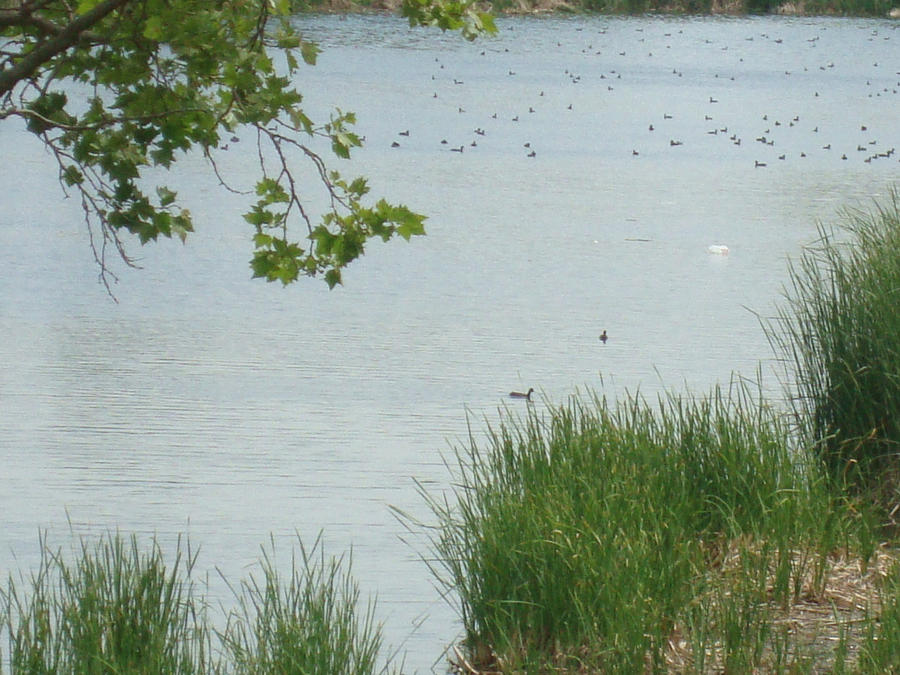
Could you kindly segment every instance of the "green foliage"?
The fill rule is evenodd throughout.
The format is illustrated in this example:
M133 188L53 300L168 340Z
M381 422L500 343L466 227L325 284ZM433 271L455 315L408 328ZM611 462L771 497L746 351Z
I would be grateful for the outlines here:
M183 554L180 541L171 567L167 566L159 546L154 539L148 551L142 551L136 538L109 534L90 544L85 539L69 558L42 543L40 568L27 580L10 578L5 589L0 589L0 633L8 633L10 673L29 675L67 673L90 675L132 674L136 675L240 673L303 673L311 675L365 675L388 672L392 658L380 666L381 630L374 620L374 602L370 602L364 614L359 614L359 590L342 559L326 559L318 538L309 550L300 543L301 559L292 558L290 579L282 579L274 564L274 552L263 552L261 583L251 576L237 592L238 607L230 612L227 625L222 633L211 629L204 599L197 596L191 575L197 555Z
M874 212L847 212L842 236L822 229L820 239L791 270L791 286L787 292L787 306L769 329L771 340L789 367L789 393L806 442L814 447L837 484L866 492L891 510L900 498L900 312L896 311L900 292L900 206L896 192L886 207L877 206Z
M900 661L900 567L895 566L882 582L880 589L880 613L869 623L865 641L861 650L859 672L874 675L882 673L895 672Z
M750 14L765 14L767 13L780 4L774 0L744 0L744 10Z
M345 572L343 560L327 560L318 538L310 549L300 546L300 559L292 558L291 575L287 581L281 578L274 563L274 543L271 552L264 551L261 564L262 580L252 577L243 583L239 595L239 607L230 614L228 626L221 637L236 672L263 675L271 673L307 673L311 675L362 675L379 672L377 663L381 646L381 630L374 620L374 604L370 602L364 615L358 617L359 589L349 574L349 561Z
M244 217L253 227L254 252L251 265L254 276L287 284L304 275L323 275L330 287L340 282L342 268L361 255L368 239L423 234L424 217L403 206L363 203L359 179L344 181L308 143L315 138L325 139L336 157L346 159L362 142L352 129L356 116L338 110L324 123L316 123L303 112L301 94L294 86L301 64L314 65L320 49L297 32L289 20L290 1L234 0L212 3L201 0L82 0L73 13L71 3L54 0L0 10L0 37L6 40L0 59L0 119L19 117L45 144L58 163L61 186L79 195L88 224L103 242L93 247L105 282L110 274L105 257L108 242L127 261L122 233L131 233L143 243L174 235L184 239L194 228L194 217L179 205L175 189L161 183L148 190L146 176L151 170L171 168L185 153L202 152L220 180L215 155L244 127L257 137L259 170L255 201ZM495 30L491 17L464 3L417 0L409 21L461 31L467 38ZM328 205L321 213L308 212L292 169L298 159L313 163ZM306 234L292 234L299 225Z
M810 14L831 14L851 16L874 16L883 17L888 15L892 8L896 7L896 3L891 0L805 0L804 5L805 11Z
M497 29L491 14L477 10L475 0L442 0L438 2L431 0L403 0L401 11L402 15L408 19L411 26L419 25L426 26L436 26L445 31L450 30L460 30L467 39L472 40L482 33L495 34Z
M770 659L772 616L768 603L789 604L835 546L846 545L856 527L790 442L790 434L780 416L741 384L726 393L716 390L707 398L668 397L655 408L634 396L612 407L598 397L549 409L546 419L529 410L526 419L510 418L491 431L487 450L473 445L457 453L454 500L425 495L437 519L432 570L446 590L457 594L469 655L479 667L506 672L664 672L672 635L678 630L694 639L694 662L714 647L727 672L750 672ZM739 573L731 579L709 574L733 547Z
M73 561L67 561L59 551L52 551L43 544L40 568L23 591L10 577L7 589L0 592L0 624L9 630L11 672L16 673L205 673L210 666L209 633L203 623L203 609L196 604L190 575L195 559L189 552L186 558L179 551L171 568L165 566L161 550L155 542L147 553L140 551L136 538L128 540L112 535L103 538L92 547L84 540Z

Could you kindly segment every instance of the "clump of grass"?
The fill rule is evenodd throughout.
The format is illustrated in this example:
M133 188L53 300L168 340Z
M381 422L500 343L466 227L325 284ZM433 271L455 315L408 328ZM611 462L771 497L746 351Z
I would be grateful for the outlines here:
M105 536L93 545L84 540L72 561L67 561L59 550L51 550L42 539L40 566L23 590L12 577L0 595L3 623L9 634L9 660L12 673L206 673L210 669L209 632L206 628L203 606L196 601L190 576L196 556L182 553L180 544L173 565L166 567L159 545L154 542L148 550L141 550L134 535L129 540L117 534Z
M197 555L183 552L179 541L173 565L166 566L160 546L153 539L148 550L141 549L135 536L125 538L117 533L104 536L94 543L83 539L70 560L41 542L42 557L38 570L28 580L10 578L5 589L0 590L0 632L8 635L10 672L14 674L154 675L302 673L306 675L369 675L388 672L392 658L380 666L381 628L374 621L374 602L359 616L359 591L342 559L325 559L320 536L309 550L300 545L300 559L293 557L290 578L280 576L271 554L263 550L261 581L252 576L237 588L238 607L231 611L223 631L211 627L204 599L196 594L191 575Z
M282 578L273 562L274 544L271 551L262 550L261 579L250 576L237 592L239 606L230 615L228 625L221 637L236 671L244 674L299 673L319 675L363 675L387 671L389 664L379 668L378 663L382 640L381 629L374 619L374 602L370 602L364 614L358 615L360 589L349 573L350 560L345 571L343 558L327 560L319 537L308 550L300 541L300 558L292 557L291 574L288 580Z
M821 228L821 239L790 269L792 286L787 290L787 303L769 332L775 347L787 364L794 408L805 443L813 447L837 485L872 496L890 511L900 502L900 306L900 213L897 193L893 193L887 207L877 206L874 212L847 211L843 231L835 232Z
M878 607L878 614L874 621L868 622L859 660L859 672L873 675L888 672L895 672L900 661L900 569L895 565L889 574L884 576L880 585L880 601Z
M727 392L717 388L709 397L668 396L652 406L636 395L614 405L596 396L551 409L547 417L507 418L491 432L486 450L472 444L457 453L456 503L425 496L439 521L432 539L437 561L433 569L440 582L457 594L465 632L466 662L507 672L536 672L553 668L574 672L665 672L675 660L701 667L709 652L731 670L756 667L773 659L771 608L795 602L826 553L843 544L849 530L818 475L790 445L790 434L781 415L764 405L746 384L736 383ZM725 552L742 542L735 557L738 574L723 575Z

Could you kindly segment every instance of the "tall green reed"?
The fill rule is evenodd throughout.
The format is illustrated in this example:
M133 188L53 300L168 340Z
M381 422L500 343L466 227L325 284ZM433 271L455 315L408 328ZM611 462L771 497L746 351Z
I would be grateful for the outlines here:
M787 366L791 399L804 442L814 447L832 477L842 486L874 492L881 503L893 506L900 497L900 313L900 205L895 191L886 206L877 205L872 212L847 211L840 231L820 229L821 237L790 269L791 286L786 291L787 304L768 328L771 341Z
M206 673L211 666L209 632L206 627L203 605L194 596L194 586L190 576L196 557L189 551L183 552L180 543L173 565L166 567L159 545L154 541L148 550L140 549L136 537L127 538L117 534L103 536L94 545L83 539L72 560L67 560L59 550L53 550L42 540L40 566L30 579L17 581L11 577L0 595L3 623L9 634L9 659L12 673L136 673Z
M880 606L876 616L867 625L867 632L860 650L859 667L858 672L873 675L881 673L896 672L900 661L900 568L895 567L883 582L880 591Z
M236 591L239 606L230 614L227 627L220 636L236 672L244 674L299 673L314 675L362 675L388 671L391 662L379 666L379 656L382 643L381 626L375 622L374 601L370 601L364 613L359 613L359 588L350 573L351 559L326 559L320 535L309 549L299 542L299 557L293 552L290 577L283 578L274 562L274 542L269 550L262 549L261 578L250 576Z
M229 612L224 630L213 629L205 600L197 594L192 575L197 556L178 542L173 563L168 566L155 538L145 550L134 535L126 538L116 532L92 541L83 538L70 557L41 541L41 562L31 577L11 577L0 593L0 634L6 633L9 644L9 666L11 675L112 675L300 673L307 675L366 675L388 672L394 655L381 662L381 627L374 621L374 600L360 614L359 589L351 575L349 559L325 557L320 536L309 549L300 544L300 557L292 556L289 576L282 576L274 562L274 543L270 551L262 550L261 579L251 576L234 589L238 605Z
M508 671L553 667L600 669L607 672L663 671L669 636L699 593L700 582L723 541L742 536L776 536L776 541L762 567L794 542L793 535L825 537L819 505L825 494L820 481L789 447L787 430L780 415L761 403L745 383L735 382L729 390L716 389L709 397L667 396L653 406L637 395L613 405L598 396L575 398L541 416L531 410L524 418L506 417L490 431L486 449L473 442L456 452L454 500L425 495L438 522L431 539L436 558L431 567L442 585L457 594L469 652L478 663L492 662ZM787 597L795 587L796 559L782 554L786 571L780 593Z

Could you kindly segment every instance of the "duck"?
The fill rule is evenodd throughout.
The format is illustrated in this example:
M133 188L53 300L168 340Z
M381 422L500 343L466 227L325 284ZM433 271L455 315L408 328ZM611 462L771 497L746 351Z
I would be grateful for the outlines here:
M509 393L509 397L514 398L519 398L524 399L531 400L531 396L534 391L534 387L528 389L528 393L517 392L519 391L513 391Z
M599 337L600 341L605 344L607 342L608 338L607 331L606 332L605 328Z

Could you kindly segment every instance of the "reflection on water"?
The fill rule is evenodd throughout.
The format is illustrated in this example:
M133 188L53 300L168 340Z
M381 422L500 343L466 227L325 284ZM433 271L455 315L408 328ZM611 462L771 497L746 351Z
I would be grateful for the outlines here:
M335 553L353 548L356 575L365 591L377 592L390 643L404 642L409 670L427 670L459 629L418 558L428 551L393 518L388 505L428 518L412 478L440 491L449 485L441 454L467 434L467 414L476 430L506 404L508 390L534 387L556 402L580 388L639 389L651 395L662 387L704 389L738 371L751 378L770 353L756 315L769 316L785 280L785 259L815 237L816 220L834 221L837 208L884 195L898 175L898 32L891 22L825 19L584 18L502 19L500 37L470 44L452 36L409 30L394 17L298 18L305 32L326 47L317 67L301 73L310 110L356 109L367 144L348 167L372 178L373 189L429 214L429 237L407 244L376 245L345 275L346 287L332 292L311 281L286 290L248 280L249 240L241 224L242 198L224 194L195 161L176 178L199 227L188 247L168 242L139 251L143 271L123 271L114 305L99 286L77 205L58 200L53 170L41 149L7 126L0 133L9 191L1 212L0 369L0 457L7 474L0 495L5 527L0 542L0 566L28 569L35 561L39 527L65 542L69 525L80 534L113 528L157 535L171 545L182 531L201 549L200 565L240 579L270 534L287 549L296 532L309 542L321 528ZM220 166L239 182L252 149L247 141L222 154ZM708 255L710 244L728 245L730 256ZM228 597L222 583L210 576L214 595Z

